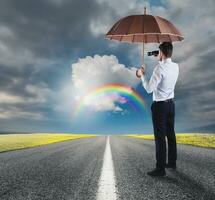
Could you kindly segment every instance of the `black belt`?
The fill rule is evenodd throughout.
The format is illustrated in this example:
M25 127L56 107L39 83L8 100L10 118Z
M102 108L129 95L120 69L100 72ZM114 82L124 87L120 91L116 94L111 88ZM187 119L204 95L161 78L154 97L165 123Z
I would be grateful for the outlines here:
M172 99L168 99L163 101L153 101L153 104L155 102L156 103L165 102L169 102L174 101L174 98L170 98Z

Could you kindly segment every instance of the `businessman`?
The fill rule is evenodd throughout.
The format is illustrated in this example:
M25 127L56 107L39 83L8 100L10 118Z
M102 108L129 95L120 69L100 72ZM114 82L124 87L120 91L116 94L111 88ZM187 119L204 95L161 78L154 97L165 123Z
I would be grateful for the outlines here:
M156 158L156 167L151 171L147 172L148 175L153 176L166 176L165 168L169 168L176 169L177 149L176 139L174 127L175 110L174 97L174 91L175 85L177 81L179 73L179 65L171 60L173 49L172 43L168 42L164 42L159 45L158 65L154 68L153 73L149 81L148 80L145 73L145 67L146 66L142 65L140 72L143 88L144 87L148 94L149 93L153 92L153 102L151 106L153 127L154 131L155 142ZM166 162L166 141L165 137L167 137L168 145L168 162Z

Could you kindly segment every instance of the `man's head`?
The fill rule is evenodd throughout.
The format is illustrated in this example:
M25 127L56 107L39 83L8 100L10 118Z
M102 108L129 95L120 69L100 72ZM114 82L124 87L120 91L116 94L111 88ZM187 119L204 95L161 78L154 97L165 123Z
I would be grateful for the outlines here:
M159 57L160 60L164 59L169 58L172 56L173 50L173 46L171 42L163 42L163 43L159 45L160 52Z

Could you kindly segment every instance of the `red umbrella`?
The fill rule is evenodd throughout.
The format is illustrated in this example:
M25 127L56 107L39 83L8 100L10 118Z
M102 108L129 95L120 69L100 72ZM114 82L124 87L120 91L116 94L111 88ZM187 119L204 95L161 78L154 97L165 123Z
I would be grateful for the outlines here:
M181 41L184 39L182 35L178 29L169 21L161 17L146 14L146 6L144 9L144 15L131 15L123 18L116 22L113 26L108 32L105 36L108 39L113 40L117 40L122 42L139 43L143 43L143 49L142 62L144 65L144 43L155 43L170 42ZM137 73L135 74L139 77Z

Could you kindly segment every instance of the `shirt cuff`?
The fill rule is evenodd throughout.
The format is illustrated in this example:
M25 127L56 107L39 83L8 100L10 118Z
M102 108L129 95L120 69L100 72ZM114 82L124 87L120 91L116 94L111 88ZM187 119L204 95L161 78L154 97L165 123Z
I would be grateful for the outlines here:
M144 83L146 80L146 75L145 74L141 76L141 79Z

